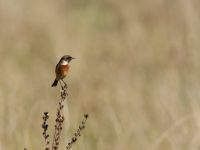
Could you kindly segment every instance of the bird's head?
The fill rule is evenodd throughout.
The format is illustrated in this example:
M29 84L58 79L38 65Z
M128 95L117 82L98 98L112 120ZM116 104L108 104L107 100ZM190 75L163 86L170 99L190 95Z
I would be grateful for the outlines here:
M69 55L64 55L61 59L60 61L62 65L68 65L66 64L71 63L69 62L73 59L75 59L75 58Z

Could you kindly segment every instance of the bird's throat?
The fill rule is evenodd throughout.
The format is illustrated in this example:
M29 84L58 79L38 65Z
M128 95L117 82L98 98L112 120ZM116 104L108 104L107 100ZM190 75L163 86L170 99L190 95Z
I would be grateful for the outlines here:
M68 62L64 60L61 62L61 65L68 65Z

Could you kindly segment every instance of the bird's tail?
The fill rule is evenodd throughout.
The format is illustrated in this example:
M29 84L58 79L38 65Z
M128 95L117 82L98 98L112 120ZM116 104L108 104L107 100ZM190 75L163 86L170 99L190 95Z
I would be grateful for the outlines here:
M58 81L59 80L55 79L52 85L52 87L53 87L57 86L58 82Z

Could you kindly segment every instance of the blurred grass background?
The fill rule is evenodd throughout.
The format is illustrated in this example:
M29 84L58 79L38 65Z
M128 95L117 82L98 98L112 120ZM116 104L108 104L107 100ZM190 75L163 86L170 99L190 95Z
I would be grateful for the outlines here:
M29 0L0 0L0 62L1 66L0 83L0 149L5 150L22 149L26 146L29 150L42 149L44 144L41 126L42 121L41 117L44 111L50 111L50 130L53 129L56 108L59 97L59 88L50 88L54 78L54 67L62 55L69 54L77 58L71 64L71 72L66 80L69 86L69 96L66 125L62 138L61 149L65 146L81 120L84 113L88 113L90 117L83 135L72 149L91 150L119 150L123 149L130 150L196 150L200 148L200 102L200 70L200 2L196 0L155 0L151 1L141 0L104 0L100 1L86 0Z

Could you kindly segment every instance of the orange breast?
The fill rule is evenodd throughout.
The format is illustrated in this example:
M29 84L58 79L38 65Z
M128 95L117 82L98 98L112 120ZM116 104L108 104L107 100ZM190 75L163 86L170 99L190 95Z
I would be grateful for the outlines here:
M69 65L61 65L61 69L62 75L66 76L69 70Z
M64 78L67 74L69 70L69 65L60 65L60 66L57 71L57 76L60 78Z

